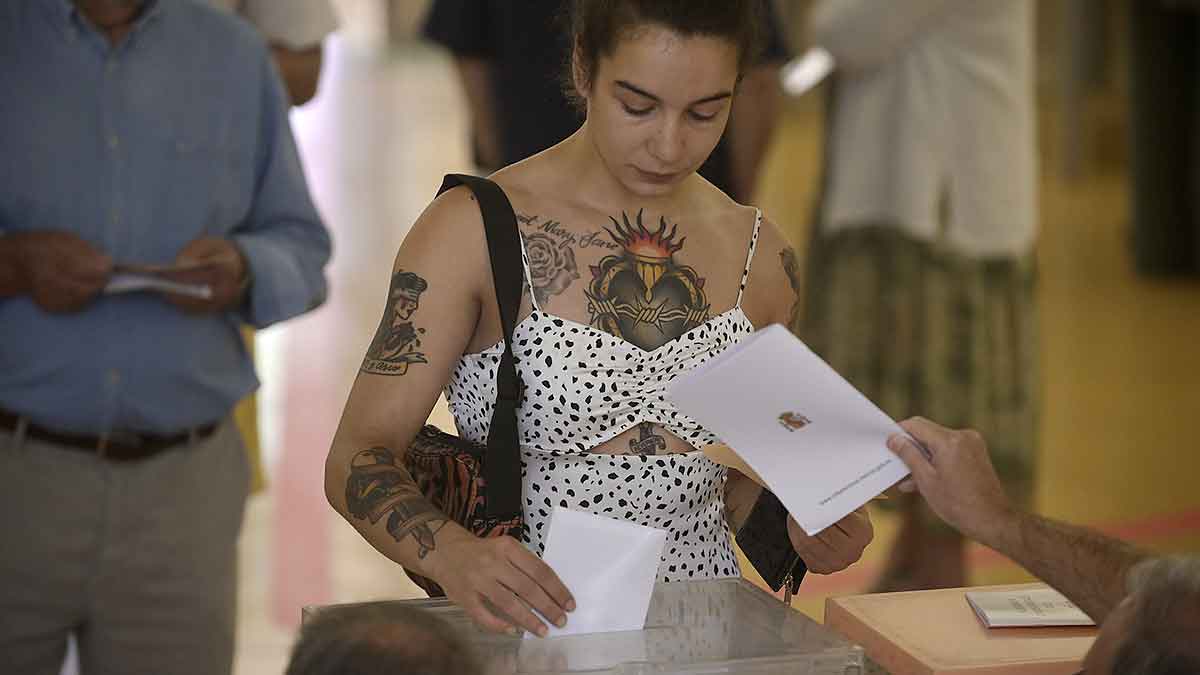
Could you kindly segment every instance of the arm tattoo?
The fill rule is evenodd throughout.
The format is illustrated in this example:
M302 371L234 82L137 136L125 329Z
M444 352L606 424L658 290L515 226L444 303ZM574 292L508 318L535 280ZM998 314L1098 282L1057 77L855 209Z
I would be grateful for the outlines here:
M429 285L421 276L400 270L393 275L389 290L388 301L376 333L369 347L361 368L362 372L383 375L404 375L411 364L427 363L426 355L421 351L421 337L426 331L422 328L415 328L411 320L412 314L418 309L420 296Z
M430 504L418 488L408 471L401 466L391 450L380 446L359 452L352 460L346 487L347 509L354 518L368 520L373 526L387 514L386 530L399 543L411 534L418 548L418 557L422 559L436 548L435 534L449 521L447 517Z
M787 246L780 253L782 266L789 280L793 292L794 298L788 319L788 328L794 331L798 329L801 310L801 294L802 284L796 254L792 246Z
M704 292L705 281L691 267L678 263L673 255L683 248L686 237L675 240L677 224L668 233L666 218L661 218L657 231L651 232L643 225L640 209L633 224L623 211L621 222L609 217L616 231L607 229L609 236L621 247L621 253L607 256L591 268L592 278L587 292L590 323L645 350L652 350L680 336L709 319L710 306Z

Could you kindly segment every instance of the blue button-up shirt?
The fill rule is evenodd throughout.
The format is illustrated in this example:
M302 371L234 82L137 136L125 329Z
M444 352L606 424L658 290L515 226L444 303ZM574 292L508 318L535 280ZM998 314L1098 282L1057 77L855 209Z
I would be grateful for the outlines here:
M243 21L191 0L149 0L130 33L114 47L68 0L1 0L0 5L0 235L49 229L73 232L120 263L169 264L187 243L201 236L229 237L244 254L253 280L244 307L225 314L187 315L151 292L102 295L80 313L51 315L27 297L0 299L0 408L28 416L34 423L65 431L96 433L113 430L168 433L219 420L258 383L238 330L243 320L261 327L299 314L322 303L326 288L322 270L330 255L330 240L310 199L287 117L289 105L263 40Z

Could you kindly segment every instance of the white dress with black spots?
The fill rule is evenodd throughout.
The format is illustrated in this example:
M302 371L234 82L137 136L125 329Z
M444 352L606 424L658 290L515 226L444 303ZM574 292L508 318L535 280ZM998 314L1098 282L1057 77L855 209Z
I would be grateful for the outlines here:
M653 422L697 448L720 440L676 408L664 395L673 378L714 357L755 330L740 306L759 234L762 212L757 212L735 306L653 350L645 350L608 332L543 312L534 299L531 313L515 326L513 351L524 390L517 412L523 469L525 544L541 555L552 507L559 506L667 530L668 537L658 576L664 581L733 577L740 574L724 513L724 487L727 470L698 451L663 455L602 454L589 451L642 422ZM500 342L481 352L462 356L446 386L446 396L461 437L485 444L494 405L498 367L504 344ZM523 252L523 262L528 281L528 262Z

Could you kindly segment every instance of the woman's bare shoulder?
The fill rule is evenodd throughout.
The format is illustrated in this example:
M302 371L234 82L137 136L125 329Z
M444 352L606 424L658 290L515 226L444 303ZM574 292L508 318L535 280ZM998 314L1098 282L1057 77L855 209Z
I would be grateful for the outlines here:
M401 246L401 251L406 257L419 259L435 264L448 264L461 270L480 269L479 280L486 278L487 262L487 243L479 204L471 190L464 186L458 186L443 193L433 200L413 223Z

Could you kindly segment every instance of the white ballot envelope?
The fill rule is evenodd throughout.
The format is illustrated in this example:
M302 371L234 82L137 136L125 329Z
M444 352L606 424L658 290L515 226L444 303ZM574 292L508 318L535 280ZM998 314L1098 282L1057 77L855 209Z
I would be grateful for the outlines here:
M1050 626L1094 626L1095 622L1063 595L1049 587L1029 589L1000 591L968 591L965 595L968 602L982 623L988 628Z
M666 538L666 531L555 506L552 513L543 559L556 573L573 595L577 609L569 614L566 627L561 629L548 623L550 637L587 633L642 630L644 626Z
M909 472L904 463L886 448L887 436L904 431L785 328L775 323L746 338L708 362L675 379L668 393L679 409L716 434L761 477L807 534L813 535L830 526L905 477Z

